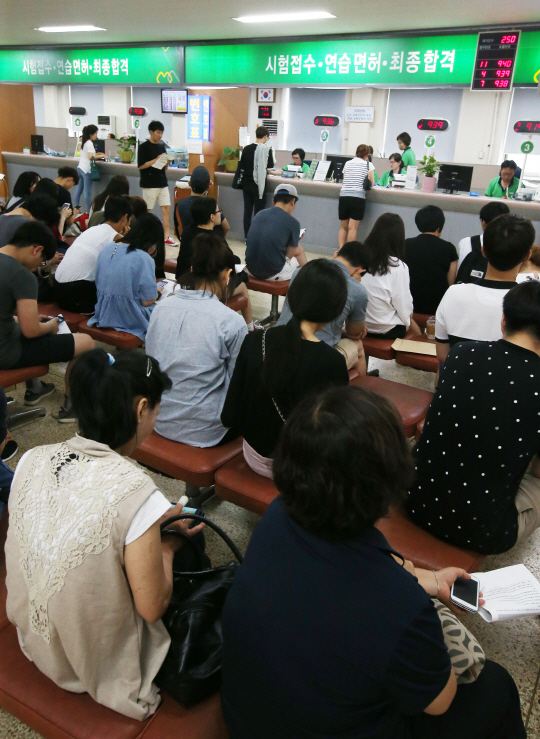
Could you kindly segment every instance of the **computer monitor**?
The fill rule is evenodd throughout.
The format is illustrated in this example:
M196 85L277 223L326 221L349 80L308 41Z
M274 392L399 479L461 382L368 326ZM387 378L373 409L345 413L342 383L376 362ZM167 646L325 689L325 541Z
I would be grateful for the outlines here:
M187 89L161 89L161 101L162 113L186 114L188 105L188 93Z
M337 182L341 181L343 176L343 169L346 162L352 159L352 156L332 155L328 155L327 158L331 163L327 175L327 179L333 178Z
M438 188L450 192L470 192L473 172L474 167L470 166L447 164L443 164L439 173L438 182Z
M31 135L31 153L35 154L44 153L44 139L43 135Z
M93 141L94 148L96 153L100 153L105 154L105 139L101 139L97 138Z

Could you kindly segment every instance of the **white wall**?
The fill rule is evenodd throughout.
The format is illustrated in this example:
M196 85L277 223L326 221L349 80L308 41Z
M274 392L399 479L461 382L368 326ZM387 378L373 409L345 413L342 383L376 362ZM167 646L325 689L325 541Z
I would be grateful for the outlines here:
M322 152L322 145L320 141L320 128L314 126L313 121L316 115L324 114L340 116L343 122L345 110L346 90L321 90L302 88L290 88L289 121L287 144L287 148L291 150L299 146L307 151ZM340 154L342 149L343 125L336 128L330 129L330 134L326 149L326 154Z
M354 155L359 144L365 144L373 147L375 156L382 156L384 149L385 122L389 95L390 91L386 89L366 88L358 88L346 90L346 106L374 106L374 123L343 123L342 154Z
M501 155L505 136L511 97L511 93L486 91L477 91L463 90L460 116L458 126L456 146L454 156L454 162L477 164L495 164L502 160Z

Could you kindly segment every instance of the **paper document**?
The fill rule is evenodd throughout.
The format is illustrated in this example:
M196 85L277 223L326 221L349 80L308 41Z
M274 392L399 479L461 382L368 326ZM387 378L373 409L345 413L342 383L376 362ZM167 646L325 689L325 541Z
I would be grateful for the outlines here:
M396 339L392 345L392 348L397 351L421 354L425 355L436 356L436 346L435 342L425 342L403 339Z
M540 583L523 563L484 573L473 573L480 583L480 589L486 604L478 609L480 614L487 622L501 621L519 616L540 615Z
M242 264L236 264L235 267L235 272L238 273L242 272L245 269L246 265L245 263L240 263Z
M158 157L157 161L150 165L154 168L159 169L163 169L169 162L169 158L167 154L163 153Z
M162 290L160 301L172 294L174 290L176 284L174 280L162 279L158 285L165 283L163 291Z
M59 325L58 334L70 334L72 333L67 324L64 319L64 321L60 322Z

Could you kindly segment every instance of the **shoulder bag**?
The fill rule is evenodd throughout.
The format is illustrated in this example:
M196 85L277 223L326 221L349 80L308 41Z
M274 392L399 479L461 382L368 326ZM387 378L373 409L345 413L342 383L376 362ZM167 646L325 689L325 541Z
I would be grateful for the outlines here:
M237 570L243 559L237 547L219 526L210 520L194 514L183 514L170 518L161 525L162 532L175 521L186 519L202 522L214 530L228 546L238 561L212 568L210 560L203 550L193 539L182 532L175 530L171 532L185 539L185 545L192 546L194 557L193 571L185 572L177 570L173 561L173 591L170 603L162 619L171 639L169 651L155 679L156 685L165 690L183 706L187 708L209 697L219 689L221 678L221 664L223 644L221 621L222 609Z
M237 168L234 174L232 184L232 188L238 190L243 190L243 185L244 169L242 165L242 161L240 160Z
M266 335L268 328L263 330L262 344L263 364L265 360L265 345ZM276 410L284 424L286 420L276 402L272 396L272 401Z
M95 160L93 157L90 161L90 170L91 180L94 181L99 181L101 178L101 176Z

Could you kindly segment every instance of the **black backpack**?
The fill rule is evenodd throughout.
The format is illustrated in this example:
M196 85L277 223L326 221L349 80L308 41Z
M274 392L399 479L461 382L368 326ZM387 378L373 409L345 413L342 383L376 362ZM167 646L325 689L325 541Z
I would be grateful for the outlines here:
M484 278L486 273L488 264L487 260L483 255L481 250L482 246L480 236L476 235L471 237L471 242L472 250L463 261L460 266L456 278L456 283L469 283L479 279Z

